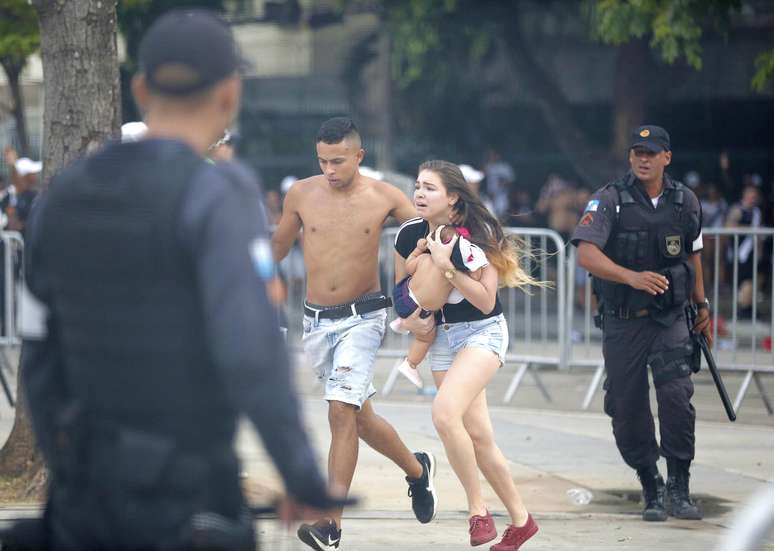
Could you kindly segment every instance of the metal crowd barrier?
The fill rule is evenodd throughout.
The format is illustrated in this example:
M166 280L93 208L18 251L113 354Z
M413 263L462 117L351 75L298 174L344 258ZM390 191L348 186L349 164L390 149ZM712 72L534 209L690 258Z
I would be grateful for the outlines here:
M530 373L543 397L550 402L551 396L539 373L540 366L549 365L564 366L564 353L565 327L563 296L565 284L565 247L559 234L550 229L536 228L506 228L506 233L519 237L535 253L534 258L524 258L523 267L538 280L555 282L554 288L535 288L530 295L518 289L502 289L499 295L509 328L509 345L505 366L516 365L517 369L504 396L504 401L509 402L519 387L526 373ZM391 290L394 283L394 240L397 229L391 228L383 233L380 258L383 274L382 289ZM401 359L406 355L411 337L388 334L379 353L381 357L393 357ZM381 393L386 396L390 394L399 375L396 363L384 385ZM392 311L389 319L394 319L395 315Z
M709 262L710 270L705 270L705 292L714 306L712 310L714 350L719 369L744 372L745 376L733 404L735 412L739 410L746 395L751 381L755 383L768 414L774 414L771 401L761 379L761 373L774 373L774 263L774 228L711 228L703 231L705 251L709 253L704 260L706 266ZM746 260L752 262L751 278L746 280L752 288L751 302L748 312L741 312L739 307L740 289L745 283L740 272ZM721 268L721 253L727 253L725 261L731 263L731 277L729 283L727 271ZM731 319L730 327L721 335L719 319ZM768 315L761 311L768 294ZM742 319L742 313L749 314L749 321ZM761 268L765 268L765 278L761 279ZM769 350L765 351L764 344L767 340ZM732 301L728 305L728 293ZM762 262L768 256L768 262Z
M601 332L593 323L596 305L588 275L578 267L575 247L564 244L558 233L542 228L507 228L506 231L526 239L530 247L541 252L526 267L539 279L555 282L554 289L538 289L531 296L520 290L504 289L499 292L510 331L510 343L505 367L515 366L516 370L503 397L504 402L510 402L528 372L545 399L551 401L550 393L540 376L540 368L555 366L560 369L591 368L593 373L580 407L588 410L604 378L604 362L602 357ZM774 229L722 229L704 228L705 291L713 306L712 310L716 360L720 370L745 373L734 402L735 411L740 408L751 384L755 384L767 411L772 415L772 403L763 384L761 374L774 373L774 350L762 348L774 338L774 267L770 262L765 265L770 275L762 279L758 270L753 270L750 284L753 290L750 312L751 320L742 319L738 293L730 291L741 286L739 253L746 250L754 265L762 265L765 257L774 258ZM388 228L383 232L380 248L380 277L383 290L390 292L394 283L394 239L397 228ZM290 343L298 343L304 287L297 284L290 294L287 309L290 326ZM410 336L396 335L388 329L378 356L402 360L408 350ZM399 377L396 362L381 392L389 396ZM724 256L729 253L727 277ZM761 310L764 298L771 302ZM765 289L759 284L767 279ZM390 311L390 321L396 315Z
M567 269L568 289L566 298L567 338L565 342L565 356L570 367L593 368L594 374L585 394L581 407L584 411L589 408L604 375L604 361L602 356L601 337L601 331L593 326L593 318L596 312L596 302L591 291L591 280L587 272L577 265L577 249L573 246L569 246ZM581 310L581 315L578 319L576 310Z
M0 284L0 382L9 404L13 407L15 402L6 374L13 380L15 379L14 365L8 355L9 349L21 345L21 340L18 333L19 311L18 299L20 295L20 290L24 280L24 243L20 233L2 231L0 235L0 243L2 243L2 284Z
M515 365L517 369L504 396L504 402L510 401L528 372L545 399L550 402L551 395L541 379L539 371L541 366L550 365L565 367L565 303L565 247L559 234L550 229L536 228L507 228L506 232L520 237L536 253L533 259L525 258L524 266L536 279L553 282L553 288L535 288L532 295L517 289L502 289L499 294L510 332L510 343L505 366ZM394 285L394 240L398 228L387 228L382 233L379 256L381 286L385 292L390 293ZM287 316L290 327L290 343L298 342L298 329L301 325L303 294L303 286L295 285L289 292ZM397 334L388 329L378 357L402 359L407 353L411 337ZM399 375L396 362L382 389L383 396L390 395ZM389 312L389 321L395 318L394 311Z
M771 343L774 337L774 267L770 262L774 255L774 228L708 228L703 230L704 249L702 255L704 270L705 293L712 305L713 339L715 343L713 351L719 369L731 372L744 372L744 378L734 401L734 410L739 411L751 383L755 383L767 412L773 415L772 404L760 376L765 373L774 373L774 350ZM601 349L601 331L593 327L592 319L597 305L592 298L590 280L577 265L576 249L571 247L568 255L567 336L565 357L569 366L591 367L595 369L593 378L587 389L582 405L582 409L588 409L604 375L604 364ZM745 312L750 319L742 319L739 303L739 289L743 282L740 276L740 251L747 253L745 258L758 268L752 270L749 282L751 289L751 301L749 311ZM759 272L764 263L768 274L765 290ZM768 314L760 309L768 299ZM768 263L762 262L768 253ZM583 314L577 319L579 310Z

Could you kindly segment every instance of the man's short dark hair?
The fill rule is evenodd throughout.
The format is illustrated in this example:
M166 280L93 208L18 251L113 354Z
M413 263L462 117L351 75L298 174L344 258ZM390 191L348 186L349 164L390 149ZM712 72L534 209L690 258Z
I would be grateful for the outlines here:
M337 144L341 142L348 137L355 136L360 137L359 131L350 117L334 117L324 122L321 126L317 134L316 143Z

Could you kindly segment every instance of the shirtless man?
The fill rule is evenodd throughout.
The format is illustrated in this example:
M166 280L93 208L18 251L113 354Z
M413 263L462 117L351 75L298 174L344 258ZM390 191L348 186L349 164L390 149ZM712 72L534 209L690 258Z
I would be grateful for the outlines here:
M359 165L364 156L359 133L350 118L338 117L326 121L318 132L316 148L322 174L296 182L286 196L282 216L272 241L276 262L285 257L302 227L304 231L304 260L307 273L307 296L304 304L303 341L306 356L325 385L325 398L329 405L329 421L332 438L329 453L329 480L332 488L348 492L356 467L360 437L374 449L389 458L405 472L414 512L420 523L430 522L435 515L436 501L433 485L435 461L430 452L413 453L405 446L392 426L375 413L369 398L376 392L372 384L375 357L384 335L387 312L391 302L380 290L378 274L378 254L382 225L390 215L402 222L416 215L413 206L398 188L359 174ZM341 533L341 513L339 509L332 518L299 527L298 536L303 542L319 551L338 549Z

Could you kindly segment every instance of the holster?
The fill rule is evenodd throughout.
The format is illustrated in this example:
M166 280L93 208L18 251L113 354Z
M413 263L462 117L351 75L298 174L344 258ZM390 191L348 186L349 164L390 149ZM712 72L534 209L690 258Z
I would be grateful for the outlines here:
M600 302L600 306L597 312L593 318L594 326L600 330L604 330L604 310Z
M654 384L657 388L670 381L683 377L689 376L692 371L690 363L690 359L693 355L693 348L691 340L686 340L683 344L678 347L652 354L648 357L647 362L650 366L652 371Z
M684 261L677 264L658 271L667 278L669 285L667 291L662 294L657 296L654 300L655 307L659 310L666 310L676 307L681 307L690 301L695 281L695 275L693 267L688 261Z

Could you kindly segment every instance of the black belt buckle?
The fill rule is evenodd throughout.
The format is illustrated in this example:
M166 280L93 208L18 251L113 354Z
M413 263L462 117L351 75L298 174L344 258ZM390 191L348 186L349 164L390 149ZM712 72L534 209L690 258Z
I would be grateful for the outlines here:
M352 303L327 309L320 310L316 310L304 305L305 313L318 319L322 318L327 319L339 319L348 317L354 315L361 315L372 312L379 309L386 308L392 305L392 300L387 296L378 297L359 303Z

